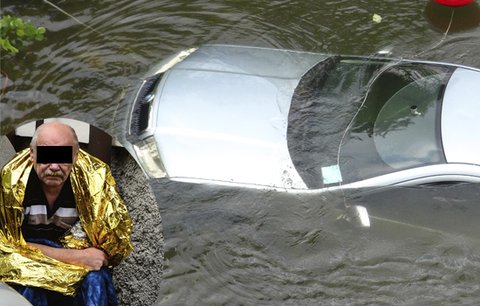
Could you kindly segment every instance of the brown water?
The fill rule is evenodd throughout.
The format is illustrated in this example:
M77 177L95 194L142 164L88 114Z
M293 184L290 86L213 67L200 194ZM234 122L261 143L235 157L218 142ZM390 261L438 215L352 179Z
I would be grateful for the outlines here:
M208 43L220 43L272 47L328 53L368 55L387 48L397 57L442 61L480 67L480 47L479 8L477 3L454 11L425 0L409 1L390 0L328 1L241 1L237 0L159 1L153 0L53 1L63 12L42 0L12 1L3 0L1 14L15 14L47 28L46 40L29 45L25 52L13 56L2 53L2 84L0 115L2 135L24 122L47 117L69 117L89 122L121 138L129 97L148 68L176 51ZM361 230L337 219L346 200L350 204L362 203L362 198L345 199L342 194L309 197L166 182L153 182L161 210L165 229L167 265L158 304L163 305L475 305L480 297L480 263L478 238L469 233L455 231L453 225L433 231L378 219L369 230ZM435 216L435 208L444 203L458 203L466 192L472 200L480 191L476 185L465 190L439 196L419 196L419 205L427 201L433 210L424 214ZM383 20L379 24L372 20L373 14L379 14Z

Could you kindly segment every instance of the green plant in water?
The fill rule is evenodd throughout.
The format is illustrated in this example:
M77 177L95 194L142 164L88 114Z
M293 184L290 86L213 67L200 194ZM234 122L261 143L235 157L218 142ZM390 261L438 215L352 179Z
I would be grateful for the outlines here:
M43 27L36 27L29 21L23 21L22 19L15 16L5 15L0 20L0 45L2 49L8 52L13 53L17 53L19 49L23 47L25 42L33 40L40 41L44 39L44 35L47 30Z

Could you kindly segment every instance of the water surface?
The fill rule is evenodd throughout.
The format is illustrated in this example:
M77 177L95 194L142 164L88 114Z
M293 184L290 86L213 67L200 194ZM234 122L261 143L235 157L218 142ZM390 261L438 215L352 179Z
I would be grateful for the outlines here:
M157 304L164 305L466 305L476 304L479 297L479 273L478 240L473 231L456 231L455 222L442 227L442 221L434 228L411 225L407 217L421 214L435 220L449 219L437 211L468 210L479 191L478 185L444 194L417 192L408 209L386 209L386 215L374 220L369 230L357 228L339 217L345 206L371 201L364 196L347 197L342 193L306 197L265 191L242 190L158 181L152 182L161 209L165 232L167 265ZM206 0L188 1L156 0L54 1L64 13L45 1L35 0L16 1L3 0L1 12L15 14L47 28L46 40L29 45L25 52L13 56L2 53L2 85L0 109L0 132L4 134L27 121L48 117L70 117L91 123L122 139L130 96L150 67L174 52L208 43L219 43L281 48L336 54L371 55L383 49L390 50L395 57L442 61L480 67L480 30L478 26L478 4L453 12L428 1L371 0L347 1L268 1ZM379 24L372 20L373 13L380 15L383 20ZM380 203L393 203L388 193Z

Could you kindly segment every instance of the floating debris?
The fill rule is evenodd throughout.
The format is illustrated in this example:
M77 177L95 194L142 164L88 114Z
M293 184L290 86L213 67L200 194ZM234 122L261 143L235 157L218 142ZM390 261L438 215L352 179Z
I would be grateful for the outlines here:
M382 21L382 17L381 16L377 14L373 14L372 21L376 23L380 23Z

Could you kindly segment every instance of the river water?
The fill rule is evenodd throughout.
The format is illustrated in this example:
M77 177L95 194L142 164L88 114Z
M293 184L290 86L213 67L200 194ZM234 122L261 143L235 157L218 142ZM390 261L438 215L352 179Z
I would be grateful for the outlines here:
M342 193L308 196L161 181L152 183L161 210L166 242L166 266L157 305L475 305L480 299L480 265L478 232L471 212L480 191L478 186L443 187L387 192L380 200L362 196L351 197ZM149 67L178 50L209 43L220 43L281 48L326 53L369 55L387 49L396 57L442 61L480 67L479 4L453 10L426 0L406 1L393 0L323 1L264 1L214 0L183 1L131 0L76 1L2 0L2 14L15 14L47 28L46 40L28 45L25 51L13 56L2 53L1 133L5 134L24 122L49 117L67 117L85 121L103 129L122 140L123 125L130 96ZM370 229L359 228L340 218L345 203L352 205L374 200L384 204L403 202L403 193L407 205L385 210L387 214L374 220ZM435 219L434 225L418 226L421 215L426 219ZM438 212L460 211L456 218ZM382 18L380 22L373 21L374 13Z

